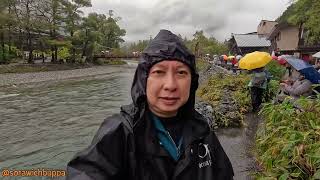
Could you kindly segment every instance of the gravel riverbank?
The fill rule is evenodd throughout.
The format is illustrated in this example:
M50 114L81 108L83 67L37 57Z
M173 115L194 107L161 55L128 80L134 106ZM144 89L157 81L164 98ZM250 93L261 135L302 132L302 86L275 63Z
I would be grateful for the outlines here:
M21 73L13 73L1 74L0 77L0 87L3 86L14 86L22 84L41 82L52 81L59 81L67 79L78 78L84 78L92 76L101 75L109 73L111 73L117 70L113 70L112 66L94 66L90 68L77 69L71 70L52 71L44 72ZM129 65L123 65L125 69Z

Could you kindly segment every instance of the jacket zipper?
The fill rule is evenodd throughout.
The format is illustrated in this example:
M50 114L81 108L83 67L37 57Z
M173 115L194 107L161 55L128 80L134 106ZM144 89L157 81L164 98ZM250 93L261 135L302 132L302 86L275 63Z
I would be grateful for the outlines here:
M168 131L166 131L168 136L169 136L170 139L172 143L174 143L176 150L178 153L179 155L180 153L180 151L178 147L177 149L177 144L176 144Z

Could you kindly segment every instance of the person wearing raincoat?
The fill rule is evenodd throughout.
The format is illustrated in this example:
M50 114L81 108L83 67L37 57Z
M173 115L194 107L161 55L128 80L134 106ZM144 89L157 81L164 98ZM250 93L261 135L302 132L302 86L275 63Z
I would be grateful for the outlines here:
M285 60L284 65L286 69L286 71L280 82L283 83L287 83L285 84L291 85L296 81L299 79L300 75L301 74L288 63Z
M266 90L268 85L268 81L269 81L271 77L268 71L263 67L261 68L259 68L251 70L252 76L252 77L248 85L248 86L250 89L251 99L252 111L255 112L258 110L262 102L264 93Z
M280 83L280 86L283 91L291 96L295 98L299 98L300 96L304 96L306 97L312 95L312 82L311 82L307 79L301 74L300 74L299 78L291 85L290 85L286 83Z
M166 30L161 30L156 37L152 40L144 51L135 73L131 90L132 104L121 107L120 113L105 119L89 147L77 154L67 165L67 179L78 180L114 180L119 179L142 180L225 180L233 179L233 169L230 161L219 142L214 132L210 130L207 120L194 109L195 93L198 86L198 75L196 71L195 58L187 49L179 37Z

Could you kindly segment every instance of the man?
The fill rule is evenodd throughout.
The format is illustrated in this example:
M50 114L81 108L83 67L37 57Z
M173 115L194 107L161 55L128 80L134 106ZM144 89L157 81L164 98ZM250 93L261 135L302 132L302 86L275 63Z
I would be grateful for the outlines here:
M68 163L68 179L82 180L86 179L109 180L121 179L140 180L187 180L232 179L233 175L232 165L221 146L215 134L210 130L206 120L194 109L195 97L195 92L198 86L198 76L195 65L195 58L182 43L179 37L166 30L161 30L157 36L153 39L143 53L141 61L137 67L132 86L131 92L133 104L126 106L122 106L120 114L107 118L99 129L90 146Z

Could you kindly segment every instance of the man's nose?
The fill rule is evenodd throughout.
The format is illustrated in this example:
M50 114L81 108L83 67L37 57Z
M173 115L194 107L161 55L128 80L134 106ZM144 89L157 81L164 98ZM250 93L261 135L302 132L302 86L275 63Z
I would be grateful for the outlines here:
M177 85L176 76L175 78L174 74L170 73L169 72L164 80L164 90L173 91L174 91L177 89Z

